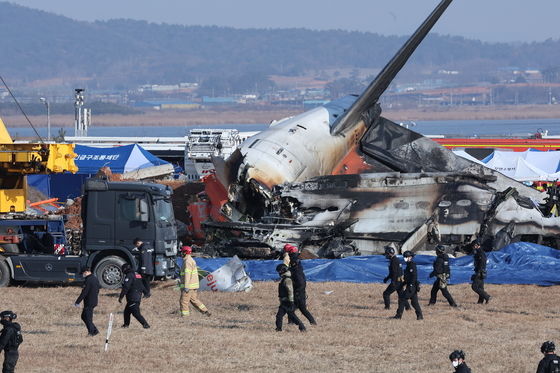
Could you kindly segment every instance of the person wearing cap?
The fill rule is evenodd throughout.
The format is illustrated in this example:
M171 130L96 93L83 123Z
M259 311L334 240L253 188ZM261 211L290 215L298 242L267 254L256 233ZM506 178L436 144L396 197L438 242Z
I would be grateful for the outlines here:
M13 373L19 357L18 347L23 340L21 333L21 328L19 324L13 321L17 318L17 315L11 311L7 310L0 313L0 323L4 326L0 334L0 351L4 350L4 360L2 369L2 373Z
M199 311L207 316L211 316L211 314L207 308L198 298L199 280L198 271L196 263L192 257L192 248L189 246L182 246L181 251L183 259L180 275L181 284L180 285L181 290L180 303L180 312L182 317L190 316L190 311L189 304L191 304Z
M289 268L285 264L281 263L276 268L277 273L280 275L280 281L278 287L278 295L280 303L276 316L276 331L282 331L283 318L287 313L289 320L296 324L301 332L307 331L304 325L294 312L295 309L293 285Z
M560 372L560 357L555 354L555 346L554 342L550 341L545 341L541 346L541 352L544 356L542 360L538 363L537 373L553 373Z
M399 300L397 314L393 317L396 319L401 319L408 300L414 309L418 320L423 320L423 315L418 301L419 283L417 279L417 267L415 262L413 261L414 253L407 250L402 254L406 263L406 267L404 271L404 288L399 293Z
M142 279L144 283L144 287L146 288L148 292L146 298L150 297L150 282L153 278L154 274L154 250L152 246L148 243L143 241L139 238L135 238L133 241L134 247L133 251L138 252L140 259L140 264L138 269L138 273L142 274Z
M471 287L474 292L478 294L479 298L477 303L480 304L486 302L487 304L491 297L484 289L484 280L487 274L486 270L487 258L485 251L482 248L480 244L480 240L476 239L472 244L474 265L474 273L471 277L472 283Z
M75 307L79 307L79 305L83 300L83 308L81 318L88 330L88 336L94 336L100 333L93 322L93 315L94 309L98 304L98 296L100 288L100 284L96 276L92 273L90 267L84 269L82 273L85 280L84 282L84 286L79 296L74 303Z
M294 301L296 309L299 309L302 314L307 318L311 325L316 325L316 322L313 316L307 308L306 301L307 297L306 292L306 278L301 261L299 258L298 248L292 245L289 254L289 263L288 267L290 271L294 292ZM293 322L295 321L289 318L289 322Z
M445 248L441 245L439 245L435 248L437 256L433 264L433 270L428 277L437 277L433 284L431 292L431 296L428 305L430 306L435 304L437 300L437 294L440 290L448 302L451 307L457 307L457 305L450 293L448 289L448 281L450 278L450 273L449 256L445 252Z
M287 266L288 268L290 265L290 255L296 253L298 253L298 250L296 246L292 245L287 243L286 245L285 243L283 250L284 250L283 257L283 264Z
M465 355L463 351L461 350L454 350L449 356L451 363L454 368L456 373L471 373L471 370L467 365L465 361Z
M130 315L134 316L142 325L144 329L150 328L150 326L141 313L140 308L142 296L148 294L148 292L143 283L142 276L133 270L130 264L126 263L121 267L125 277L120 295L118 299L119 303L122 303L122 299L126 296L126 300L127 302L123 313L124 321L122 328L128 328L130 323Z
M384 278L383 282L386 283L390 280L390 283L387 287L383 293L383 298L385 309L390 309L390 295L396 291L398 295L403 285L403 272L401 263L397 257L396 252L394 248L386 245L384 257L389 260L389 270L388 275ZM407 302L407 309L411 308L410 307Z

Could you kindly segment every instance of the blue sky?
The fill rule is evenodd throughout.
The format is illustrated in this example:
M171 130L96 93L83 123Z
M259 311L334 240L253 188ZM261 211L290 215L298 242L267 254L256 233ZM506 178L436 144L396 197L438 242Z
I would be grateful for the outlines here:
M389 35L408 35L415 29L439 1L433 0L286 0L279 1L261 0L81 0L10 0L10 2L63 15L75 19L88 21L127 18L175 24L230 26L240 28L276 28L303 27L316 30L335 29L366 31ZM560 12L560 0L455 0L433 31L437 33L455 35L492 42L535 41L560 38L560 29L557 25Z

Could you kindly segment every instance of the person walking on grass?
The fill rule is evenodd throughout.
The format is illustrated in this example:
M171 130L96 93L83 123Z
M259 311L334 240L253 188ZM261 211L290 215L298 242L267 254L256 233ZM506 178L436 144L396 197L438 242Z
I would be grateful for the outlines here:
M0 334L0 352L4 350L4 360L2 369L2 373L13 373L19 357L18 347L23 341L20 325L14 321L18 316L12 311L7 310L0 313L0 322L3 327L3 329Z
M207 316L211 316L211 314L207 308L198 298L199 280L198 271L196 263L192 257L192 248L189 246L182 246L181 251L183 259L180 275L181 284L180 285L181 290L180 303L180 312L182 317L186 317L190 315L190 309L189 304L192 304L198 311Z
M300 311L307 319L311 325L316 325L316 321L310 311L308 310L306 302L307 298L306 287L306 278L301 261L299 258L299 252L297 247L287 244L283 250L289 249L289 263L288 267L290 271L294 292L294 299L295 309ZM288 322L294 322L290 318Z
M471 278L472 282L471 289L479 295L477 304L481 304L485 302L488 303L491 297L484 289L484 280L487 275L486 267L487 257L485 252L480 244L480 240L478 239L472 243L473 250L474 268L474 273Z
M136 273L128 263L122 264L122 270L125 275L125 277L121 292L118 299L119 303L122 303L122 299L126 296L126 300L127 302L124 311L124 322L121 328L128 328L130 324L130 315L134 316L142 325L146 329L150 328L150 326L141 313L140 306L142 297L149 294L147 289L145 288L144 283L140 274Z
M428 277L437 277L432 287L430 300L428 305L430 306L436 303L438 291L441 291L451 307L457 307L457 305L450 293L448 289L448 282L450 278L450 273L449 256L445 253L445 249L442 245L435 246L437 256L433 266L433 270Z
M88 336L94 336L100 333L93 322L93 315L94 309L98 304L98 298L100 287L100 283L96 276L92 273L90 267L83 269L83 276L85 280L83 289L75 302L75 307L79 307L79 305L83 300L83 308L81 318L88 330Z
M288 318L296 324L301 332L307 331L304 325L294 312L295 309L293 285L289 268L284 264L279 264L276 268L277 273L280 275L280 281L278 287L278 295L280 304L276 316L276 331L282 331L283 317L288 313Z
M404 288L399 291L399 303L397 312L394 318L397 319L401 319L405 308L409 300L415 311L418 320L423 320L423 315L418 301L419 283L417 279L417 267L415 262L413 261L414 253L410 251L404 251L403 256L406 263L406 267L404 271Z
M545 341L541 346L541 352L544 356L542 360L538 363L537 373L560 373L560 357L555 354L555 346L554 342L550 341Z
M385 252L384 257L389 260L389 264L388 268L389 270L388 275L384 278L383 282L386 283L389 281L391 281L383 293L384 308L387 310L390 309L390 297L392 293L397 292L398 296L404 286L403 281L403 271L401 263L396 255L396 252L394 248L389 246L385 246ZM405 306L407 310L411 308L407 302Z
M154 250L152 246L148 243L144 242L139 238L135 238L133 242L134 247L133 251L138 252L140 261L138 272L142 275L142 279L144 283L144 287L146 288L148 292L146 298L150 297L150 281L152 281L154 274Z

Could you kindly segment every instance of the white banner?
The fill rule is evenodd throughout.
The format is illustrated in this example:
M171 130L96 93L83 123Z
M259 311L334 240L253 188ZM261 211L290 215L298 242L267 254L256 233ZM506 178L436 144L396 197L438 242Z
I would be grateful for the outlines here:
M245 271L242 261L235 255L230 261L213 272L208 274L202 279L200 281L200 286L199 290L204 291L218 291L231 292L250 291L252 288L252 281Z

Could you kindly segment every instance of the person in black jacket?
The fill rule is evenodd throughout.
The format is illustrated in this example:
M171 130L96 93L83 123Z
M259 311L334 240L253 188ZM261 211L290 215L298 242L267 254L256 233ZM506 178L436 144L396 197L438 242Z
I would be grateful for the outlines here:
M95 275L93 275L90 268L85 268L83 272L83 276L85 280L83 289L75 302L75 306L79 308L79 304L83 301L84 305L81 317L87 328L88 332L88 336L94 336L100 333L93 322L93 315L94 309L98 304L98 296L100 287L100 283Z
M288 314L288 316L299 328L300 332L305 332L306 329L304 325L294 312L295 308L294 299L294 293L290 270L285 264L280 264L275 268L281 278L278 287L278 295L280 303L276 316L276 331L282 331L282 324L284 315Z
M18 349L19 345L23 339L21 336L21 326L17 323L13 322L17 317L17 315L11 311L6 310L0 313L0 322L3 326L3 329L0 334L0 351L4 350L4 359L2 373L13 373L19 357Z
M306 277L304 273L303 267L299 258L299 253L289 253L290 261L289 267L293 284L294 292L294 301L296 309L299 309L312 325L316 325L316 322L313 316L307 308L306 303ZM294 320L289 319L290 322L293 322Z
M140 261L138 272L142 275L142 279L147 290L146 298L150 297L150 282L153 278L154 274L154 250L152 246L148 243L144 243L140 238L135 238L133 242L135 247L133 251L138 252Z
M449 356L449 358L454 368L456 373L471 373L471 370L467 365L465 361L465 355L463 351L461 350L454 350Z
M555 346L554 342L550 341L545 341L541 346L541 352L544 356L542 360L538 363L537 373L560 373L560 357L555 354Z
M450 306L457 307L457 305L449 292L447 287L450 274L449 258L445 251L444 247L440 245L436 246L436 251L437 257L433 265L433 270L428 277L437 277L432 287L430 300L428 305L432 305L436 303L438 290L441 290L442 294L447 300Z
M124 311L124 322L122 326L124 328L128 328L130 323L130 315L134 316L142 325L146 329L150 328L150 326L142 315L140 309L140 307L142 296L148 294L148 292L144 285L141 275L132 270L132 267L126 262L122 267L123 274L125 272L125 277L121 292L118 299L119 303L122 303L122 298L126 296L127 302Z
M383 282L386 283L390 280L391 281L383 293L383 298L385 309L390 309L390 295L396 291L398 295L403 287L403 272L401 263L397 257L394 247L386 246L385 249L385 256L389 261L389 271L388 275L384 278ZM407 300L405 306L407 310L411 308Z
M417 294L419 290L419 283L417 279L417 268L416 263L413 262L414 253L410 251L404 251L403 256L406 263L406 267L404 271L404 284L405 288L399 292L399 303L397 313L394 317L396 319L401 319L403 313L406 305L410 299L411 304L415 311L418 321L423 319L422 311L419 304Z
M491 297L488 293L485 292L484 285L484 280L487 274L486 269L487 256L485 252L480 245L480 241L478 239L473 242L472 249L473 247L474 269L474 273L471 278L472 282L472 290L479 295L477 304L481 304L484 302L488 303Z

